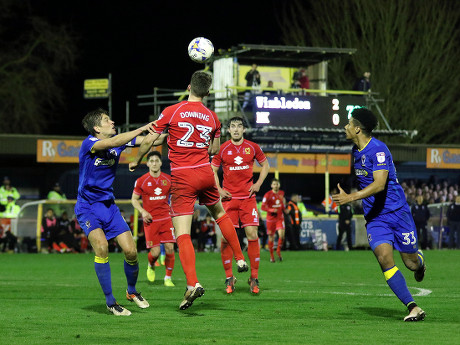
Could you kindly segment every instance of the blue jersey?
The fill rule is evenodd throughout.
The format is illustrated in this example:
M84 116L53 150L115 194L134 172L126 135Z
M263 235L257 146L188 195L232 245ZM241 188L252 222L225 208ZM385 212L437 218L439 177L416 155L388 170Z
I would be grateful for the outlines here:
M122 151L128 146L134 146L135 139L126 145L101 151L93 152L94 143L100 140L90 134L82 143L79 154L79 176L78 201L84 202L92 204L98 201L114 200L112 184L115 178L117 168Z
M364 189L374 181L373 176L373 171L384 170L388 171L387 183L384 190L376 194L363 199L363 207L366 220L370 220L380 214L385 214L399 209L406 204L405 194L397 179L396 171L391 154L387 146L382 142L375 138L371 138L368 144L360 151L356 146L353 147L354 167L360 189Z

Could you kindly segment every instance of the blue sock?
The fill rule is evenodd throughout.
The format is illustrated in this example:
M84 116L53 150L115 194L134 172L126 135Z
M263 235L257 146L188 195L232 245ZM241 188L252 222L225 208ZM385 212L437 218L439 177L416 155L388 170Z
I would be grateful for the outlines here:
M160 247L160 254L164 256L166 255L165 248L164 244L161 244Z
M127 288L129 294L132 294L137 292L135 286L137 282L139 270L139 266L137 258L134 262L129 261L128 263L125 258L124 264L124 268L125 274L127 279L128 289Z
M399 299L400 299L403 304L407 306L414 301L407 287L404 277L397 267L393 265L393 267L383 272L388 285Z
M418 250L417 253L418 258L419 262L419 267L422 267L424 265L425 261L423 252L420 250Z
M116 301L112 293L111 278L111 272L110 265L107 258L102 258L95 256L95 271L104 294L106 299L106 305L110 306L116 303Z

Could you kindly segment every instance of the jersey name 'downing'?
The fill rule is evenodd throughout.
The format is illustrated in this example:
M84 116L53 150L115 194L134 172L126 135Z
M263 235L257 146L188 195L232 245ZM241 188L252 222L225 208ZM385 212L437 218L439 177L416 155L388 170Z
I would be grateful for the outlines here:
M367 220L371 219L379 214L383 214L397 210L406 204L405 194L397 179L397 176L391 153L386 145L382 142L375 138L371 138L368 144L360 151L355 144L352 151L354 160L354 170L359 184L359 188L363 189L369 185L374 181L373 176L373 171L384 170L388 171L387 185L383 191L363 199L363 207L365 216Z
M153 221L169 218L169 197L171 186L171 180L168 174L161 172L158 177L153 177L149 172L136 179L133 193L142 196L142 207L152 215Z
M213 166L218 167L222 164L223 170L223 188L232 194L232 198L239 199L245 199L249 197L249 190L253 183L253 170L254 160L257 160L259 164L265 161L266 157L259 145L251 141L244 139L240 145L236 145L230 140L222 144L219 153L214 156L211 163Z
M82 143L79 153L79 183L77 200L92 204L92 203L100 201L113 200L114 198L112 185L115 178L117 168L122 151L128 146L134 146L136 139L134 139L126 145L95 152L93 146L99 139L90 134Z
M168 156L171 162L171 171L181 169L201 167L210 164L209 159L208 148L212 139L220 137L221 124L216 114L199 102L183 101L179 103L165 108L157 121L155 131L160 135L167 127L169 134L167 140L169 149Z

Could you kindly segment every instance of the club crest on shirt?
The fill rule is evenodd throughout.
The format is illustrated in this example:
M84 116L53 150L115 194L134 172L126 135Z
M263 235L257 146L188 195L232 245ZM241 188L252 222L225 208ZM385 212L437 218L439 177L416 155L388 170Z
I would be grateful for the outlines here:
M365 166L366 158L366 157L364 154L361 158L361 165L364 166Z
M376 152L377 161L380 163L384 163L385 161L385 153L383 152L378 152L377 154Z
M167 185L167 180L161 180L162 185L165 186Z
M250 148L248 147L247 146L244 150L245 155L246 154L250 154L251 152Z

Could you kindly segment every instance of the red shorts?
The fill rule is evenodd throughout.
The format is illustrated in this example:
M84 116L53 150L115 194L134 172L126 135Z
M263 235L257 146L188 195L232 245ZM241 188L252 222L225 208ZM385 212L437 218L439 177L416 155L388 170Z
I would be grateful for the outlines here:
M239 228L241 223L241 227L252 226L259 226L256 197L246 199L232 199L228 201L224 201L223 204L224 209L231 219L235 228Z
M198 168L174 170L171 175L171 201L170 210L171 216L192 215L194 212L194 206L197 199L199 200L200 205L204 205L208 206L216 204L220 201L220 196L215 181L215 177L210 165Z
M269 220L267 218L266 223L267 234L271 236L275 235L276 231L279 230L284 230L285 228L285 224L283 219L279 219Z
M160 243L175 243L176 241L174 233L174 229L171 218L169 217L159 220L153 221L149 224L144 223L144 230L147 248L152 248L160 245Z

